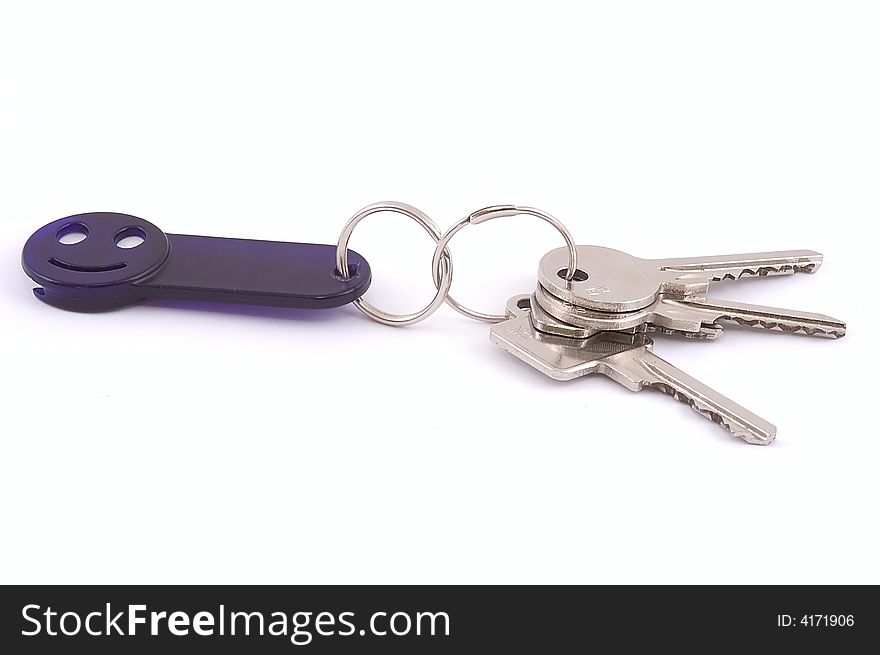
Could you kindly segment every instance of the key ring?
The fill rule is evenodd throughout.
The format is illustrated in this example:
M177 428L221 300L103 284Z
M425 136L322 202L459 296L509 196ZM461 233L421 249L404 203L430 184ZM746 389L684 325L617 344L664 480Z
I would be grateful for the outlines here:
M438 240L432 263L432 268L435 284L439 287L443 280L441 268L443 258L448 256L448 244L455 234L468 224L476 225L496 218L520 215L529 215L542 219L557 229L564 239L568 250L568 268L564 279L569 283L573 280L577 270L577 253L575 244L569 231L558 219L547 213L532 207L509 205L499 205L480 209L465 217L448 229ZM483 322L498 323L507 319L507 315L483 313L466 307L457 301L449 294L447 289L445 301L458 312L470 318ZM451 271L449 277L451 286Z
M431 302L422 310L408 314L394 314L383 311L360 297L353 301L354 305L367 316L383 324L394 326L403 326L417 323L425 319L437 310L447 298L452 279L453 269L452 260L448 249L444 246L439 252L435 250L433 271L437 293ZM336 268L343 278L349 278L348 254L348 244L352 233L359 222L371 214L386 211L404 215L421 225L436 242L442 238L442 232L433 220L420 210L408 204L394 201L383 201L366 206L349 219L343 228L337 244L336 257Z

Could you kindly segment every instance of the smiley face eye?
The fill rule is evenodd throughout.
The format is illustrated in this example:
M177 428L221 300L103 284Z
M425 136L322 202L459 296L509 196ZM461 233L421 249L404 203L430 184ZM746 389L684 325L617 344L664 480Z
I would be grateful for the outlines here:
M63 245L74 245L83 241L89 236L89 230L84 224L77 222L66 224L57 233L57 241Z
M146 239L146 233L141 227L131 226L121 230L115 235L114 240L117 247L124 249L131 249L140 246Z

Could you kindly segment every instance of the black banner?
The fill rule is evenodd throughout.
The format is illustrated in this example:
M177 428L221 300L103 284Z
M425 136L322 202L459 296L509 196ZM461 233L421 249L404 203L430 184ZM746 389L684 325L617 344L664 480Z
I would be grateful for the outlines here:
M594 649L600 652L627 651L638 645L708 650L746 646L752 652L805 646L848 652L877 642L880 605L875 587L717 587L576 587L518 586L487 587L361 586L212 586L190 587L144 586L24 586L2 588L0 653L246 652L251 653L329 653L552 652Z

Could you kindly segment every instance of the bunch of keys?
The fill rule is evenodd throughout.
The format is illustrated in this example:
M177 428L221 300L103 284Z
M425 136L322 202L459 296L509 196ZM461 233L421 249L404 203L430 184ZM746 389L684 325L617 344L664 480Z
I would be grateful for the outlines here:
M641 259L619 251L595 246L578 246L576 250L580 267L570 276L571 262L563 248L549 252L540 262L538 287L532 295L515 296L507 302L510 319L491 328L491 340L554 379L567 380L597 372L606 375L634 392L648 387L671 395L750 444L769 445L776 437L776 427L653 354L650 333L672 334L697 339L716 339L722 331L721 320L747 326L835 338L845 335L846 324L826 315L712 299L705 297L711 282L750 276L771 276L815 271L822 263L822 254L805 250L652 260Z
M51 306L77 311L105 311L155 297L298 308L326 309L352 303L368 316L384 324L400 326L421 322L445 303L470 318L491 323L490 340L552 378L566 380L601 372L631 390L654 389L670 394L749 443L765 445L774 441L777 428L653 354L650 333L671 334L697 339L716 339L722 331L721 322L836 338L845 335L846 323L823 315L709 299L706 295L711 282L743 277L811 273L821 265L822 255L812 251L791 251L646 261L619 251L593 246L576 246L568 230L553 216L535 208L510 205L491 206L469 214L443 233L429 216L408 204L382 201L361 209L346 223L335 246L188 235L168 234L146 220L125 214L103 212L74 215L53 222L36 231L25 244L21 261L25 272L40 285L34 295ZM567 247L551 251L540 260L536 292L510 298L504 314L490 314L469 309L449 295L454 265L447 244L463 227L522 213L550 223L563 237ZM390 314L362 299L372 280L368 262L347 245L358 222L377 212L398 212L418 222L437 243L431 267L437 292L426 308L410 314Z

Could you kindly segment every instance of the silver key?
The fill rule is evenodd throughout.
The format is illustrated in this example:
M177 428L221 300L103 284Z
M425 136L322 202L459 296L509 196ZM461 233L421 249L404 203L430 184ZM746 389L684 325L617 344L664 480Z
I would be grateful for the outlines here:
M586 339L575 339L545 334L536 330L529 317L529 296L516 296L508 304L514 316L506 321L492 326L489 340L554 379L568 380L594 373L602 373L633 391L650 388L662 391L686 403L701 414L724 427L734 435L751 444L767 445L775 439L776 427L684 373L651 352L652 340L644 333L626 334L611 332L601 332Z
M536 304L542 312L561 322L583 329L600 330L617 330L632 329L642 323L648 323L652 329L670 330L674 333L704 333L709 325L715 325L715 330L719 330L718 321L732 322L745 326L836 338L844 336L846 332L846 322L821 314L700 297L685 297L681 298L661 296L647 307L632 312L616 313L596 311L556 298L540 285L535 294Z
M571 283L565 280L569 252L564 248L553 250L543 257L539 265L539 282L553 295L563 300L592 310L608 312L627 312L642 309L654 302L660 294L683 296L706 294L711 282L748 276L766 276L792 274L796 272L814 272L822 264L822 254L813 251L800 250L670 259L642 259L617 250L595 246L577 246L578 271Z

